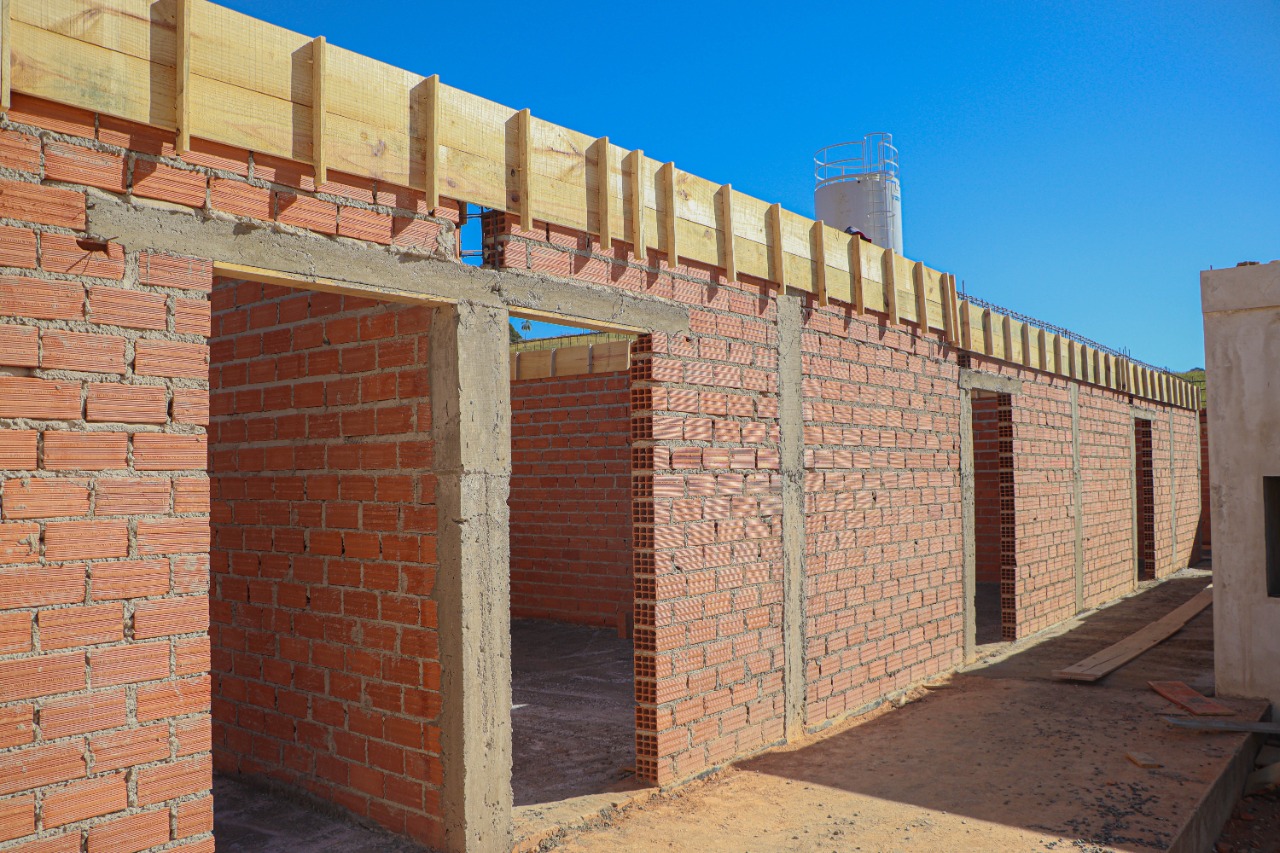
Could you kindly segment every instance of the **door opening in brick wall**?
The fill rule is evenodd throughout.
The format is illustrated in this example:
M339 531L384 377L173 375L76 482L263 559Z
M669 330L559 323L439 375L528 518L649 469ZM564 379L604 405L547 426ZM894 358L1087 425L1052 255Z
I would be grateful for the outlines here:
M431 308L219 278L212 294L210 469L213 506L211 620L216 787L215 814L220 850L256 850L252 816L234 805L260 799L237 795L244 785L269 780L323 799L391 830L433 845L441 840L440 669L434 593L437 533L428 373Z
M512 470L510 499L512 652L513 793L518 827L532 808L635 785L635 665L632 632L634 610L630 350L633 338L615 333L512 343Z
M1151 420L1136 418L1134 422L1136 525L1137 579L1141 581L1156 579L1155 541L1154 479Z
M1017 639L1015 510L1013 472L1012 395L974 389L972 393L972 425L974 468L974 549L975 581L971 606L975 615L975 641L978 646Z

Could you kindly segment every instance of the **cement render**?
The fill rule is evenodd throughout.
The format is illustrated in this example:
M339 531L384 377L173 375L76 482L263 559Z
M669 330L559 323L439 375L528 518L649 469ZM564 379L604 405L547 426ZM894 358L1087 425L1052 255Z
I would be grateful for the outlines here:
M801 300L793 295L779 295L777 308L780 441L780 467L782 487L783 610L782 621L784 668L783 674L785 735L789 741L803 735L805 720L806 671L804 658L805 628L805 477L802 390L803 373L801 347Z

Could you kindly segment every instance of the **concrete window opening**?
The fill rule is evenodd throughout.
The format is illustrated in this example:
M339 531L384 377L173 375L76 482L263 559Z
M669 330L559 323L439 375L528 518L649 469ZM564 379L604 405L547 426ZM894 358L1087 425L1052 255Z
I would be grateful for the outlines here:
M983 645L1016 639L1016 579L1015 504L1014 500L1012 399L1011 394L974 390L972 394L972 423L974 470L975 581L971 606L975 615L975 643Z
M393 832L427 842L441 837L440 663L435 592L437 524L427 358L433 308L221 279L214 283L210 378L211 400L213 747L220 791L214 807L220 850L274 850L269 825L233 805L261 798L232 795L245 784L266 780L310 795Z
M635 785L635 689L632 635L634 591L633 574L630 337L617 334L589 334L511 344L512 468L510 501L512 653L513 798L518 835L528 835L530 822L545 820L547 804L563 802L568 809L576 799Z
M1267 597L1280 597L1280 477L1268 476L1263 478L1263 486L1265 525L1265 556Z
M1154 475L1153 460L1152 425L1149 419L1135 418L1134 423L1136 525L1137 577L1139 581L1155 580L1156 576L1155 541Z

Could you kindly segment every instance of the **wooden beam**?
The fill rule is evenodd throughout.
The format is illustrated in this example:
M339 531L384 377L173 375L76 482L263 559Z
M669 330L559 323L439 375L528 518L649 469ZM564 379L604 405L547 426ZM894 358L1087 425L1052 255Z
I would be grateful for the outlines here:
M1066 341L1067 353L1067 367L1066 374L1069 378L1076 379L1082 378L1078 375L1077 368L1077 343L1069 339Z
M820 220L812 223L810 231L814 281L816 298L820 306L825 306L829 304L826 279L826 261L824 223Z
M570 325L601 332L633 334L644 334L650 331L644 328L616 323L607 323L585 320L574 316L551 311L518 307L510 307L509 314L513 317L543 321L561 325Z
M959 303L960 329L960 346L967 351L972 351L972 332L970 319L971 317L970 306L968 300L964 300Z
M983 309L981 321L983 338L983 353L988 356L994 355L994 340L993 319L991 309Z
M175 122L177 129L176 150L179 155L187 153L190 149L191 101L190 73L191 65L192 22L192 6L195 0L178 0L176 11L175 70ZM8 14L8 2L6 2L5 16L6 28L4 35L6 55L9 51ZM9 88L6 82L4 97L8 98Z
M533 223L531 190L532 178L532 118L530 109L526 108L518 112L518 161L517 168L520 226L526 230L532 229Z
M678 221L678 214L676 204L676 170L673 162L667 162L660 167L658 177L665 199L666 215L663 221L664 225L667 262L669 267L677 267L679 262L679 248L677 231Z
M924 266L922 262L917 261L912 265L912 278L915 301L916 316L919 334L923 336L927 335L929 330L929 322L927 296Z
M943 316L942 320L943 326L944 340L949 344L954 344L955 340L954 304L949 285L949 275L944 273L940 277L940 292Z
M718 189L721 218L721 223L724 234L721 252L721 265L725 271L726 278L731 282L737 280L733 207L732 197L733 193L731 185L725 184Z
M1053 372L1060 375L1064 373L1064 367L1062 349L1062 337L1058 334L1054 334L1053 341Z
M326 40L324 36L317 36L312 43L312 113L313 117L312 136L313 161L315 176L314 180L317 187L327 182L327 163L325 155L326 125L327 106L325 81L326 75Z
M11 0L0 0L0 112L7 113L11 106L12 70L11 21Z
M1038 329L1037 340L1037 349L1039 361L1039 368L1046 372L1051 372L1048 359L1047 332L1043 329Z
M1175 633L1194 617L1212 603L1212 588L1207 588L1181 606L1126 638L1067 668L1053 672L1053 676L1059 679L1090 682L1096 681L1139 656Z
M596 154L597 206L599 243L602 251L607 252L612 248L612 233L610 175L609 138L605 136L595 140L594 146Z
M882 278L884 283L886 310L890 324L897 324L899 320L897 297L895 253L891 248L885 248L882 255Z
M769 278L781 288L785 289L785 269L782 236L781 209L780 204L774 203L767 209L766 226L766 238L769 262Z
M1013 355L1012 344L1013 340L1012 333L1012 321L1010 317L1002 315L1001 321L1002 333L1002 338L1004 349L1003 359L1008 362L1013 362Z
M424 107L425 126L424 131L424 158L423 163L425 203L430 212L439 206L439 195L440 179L439 154L441 123L440 75L432 75L424 80L424 96L426 100Z
M363 283L356 283L271 270L232 262L215 261L212 266L213 276L274 285L289 288L361 297L379 301L421 305L446 305L451 303L441 299L422 297L400 292L387 292Z
M955 277L953 274L948 274L948 289L953 310L953 329L960 329L962 318L959 309L959 303ZM967 314L965 318L967 321Z
M1032 367L1031 327L1025 321L1021 327L1022 361L1023 366Z
M643 261L647 258L646 240L644 232L644 206L643 168L644 156L642 150L636 149L626 156L629 163L627 171L630 188L630 211L632 223L630 238L633 248L633 253L638 260Z
M853 234L849 246L849 259L851 286L851 298L855 313L860 314L865 313L865 302L863 268L863 242L860 236Z

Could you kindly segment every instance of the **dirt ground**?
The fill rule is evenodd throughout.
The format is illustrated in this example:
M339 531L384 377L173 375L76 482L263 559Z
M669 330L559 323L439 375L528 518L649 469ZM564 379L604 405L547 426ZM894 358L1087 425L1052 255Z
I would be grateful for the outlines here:
M1166 851L1244 740L1243 736L1175 730L1159 718L1179 711L1147 687L1147 680L1181 680L1212 694L1212 614L1207 609L1170 640L1092 686L1055 681L1050 673L1120 639L1184 602L1207 584L1205 573L1190 573L1057 629L1054 635L997 651L937 689L916 691L903 708L884 708L854 723L822 733L809 742L742 762L713 778L627 808L609 823L563 837L557 849L577 853L624 850L693 851L988 851ZM1257 702L1226 700L1245 719L1257 719L1266 706ZM1143 770L1125 758L1130 751L1149 753L1164 766Z
M1253 796L1242 798L1214 848L1215 853L1280 853L1280 787ZM1276 738L1271 741L1275 748L1280 748L1280 738Z

